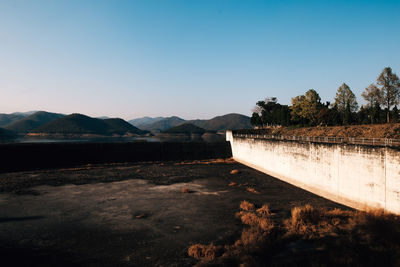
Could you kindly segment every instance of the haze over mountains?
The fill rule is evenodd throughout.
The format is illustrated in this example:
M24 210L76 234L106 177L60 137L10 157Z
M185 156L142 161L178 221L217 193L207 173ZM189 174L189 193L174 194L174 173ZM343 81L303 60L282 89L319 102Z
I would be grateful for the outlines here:
M156 118L148 117L146 115L146 117L134 119L127 121L130 123L135 126L139 128L141 128L141 126L150 124L160 120L164 119L164 117L154 117Z
M148 130L154 132L161 132L173 127L178 126L185 123L190 123L206 130L217 131L222 131L230 129L245 129L252 128L250 121L250 117L240 114L233 113L220 116L218 116L208 120L185 120L176 116L159 119L159 116L155 121L147 120L151 122L146 124L141 124L140 128L144 130ZM150 120L151 118L146 117Z
M129 122L119 118L110 118L106 117L98 118L94 118L81 114L75 114L67 115L42 111L36 112L17 113L7 114L0 114L0 139L15 137L17 135L40 135L69 134L81 135L86 134L111 136L114 135L124 136L128 135L143 135L148 134L150 130L153 133L163 132L174 127L186 124L186 126L178 127L176 130L187 128L189 123L191 128L199 127L207 131L221 131L229 129L240 129L251 128L250 117L239 114L229 114L213 118L209 120L185 120L176 116L168 117L154 117L156 118L147 117L130 120Z
M47 112L43 111L39 111L39 112L34 113L19 120L17 120L5 126L4 128L15 132L22 133L27 133L45 124L54 120L66 116L62 114L60 114Z

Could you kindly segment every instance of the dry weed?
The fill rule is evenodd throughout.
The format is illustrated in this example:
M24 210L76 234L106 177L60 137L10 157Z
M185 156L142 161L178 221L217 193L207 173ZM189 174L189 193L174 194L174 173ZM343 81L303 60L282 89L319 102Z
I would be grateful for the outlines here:
M232 182L229 183L229 186L232 187L236 186L238 184L236 183L232 181Z
M269 206L265 204L263 205L258 209L257 208L257 212L259 215L266 216L270 216L271 214L271 212L269 210Z
M255 194L259 194L261 193L252 187L248 187L246 190L247 191Z
M386 214L381 211L359 212L336 209L330 210L323 208L315 208L309 205L293 208L290 217L281 224L275 224L271 219L271 212L266 204L257 209L255 205L247 201L241 201L240 206L241 211L236 214L245 226L239 238L233 244L218 248L214 244L206 245L197 244L189 248L189 255L198 259L205 265L218 266L266 266L270 265L277 266L281 265L298 266L400 266L400 216Z
M188 255L196 259L198 259L204 261L211 261L215 260L218 256L221 256L223 252L223 248L220 246L216 246L212 243L208 245L196 244L195 244L189 247L188 251Z
M239 170L235 169L233 170L231 170L230 174L234 175L239 173Z
M254 204L251 203L245 200L241 202L240 205L240 209L244 210L245 211L251 211L255 210L255 208Z

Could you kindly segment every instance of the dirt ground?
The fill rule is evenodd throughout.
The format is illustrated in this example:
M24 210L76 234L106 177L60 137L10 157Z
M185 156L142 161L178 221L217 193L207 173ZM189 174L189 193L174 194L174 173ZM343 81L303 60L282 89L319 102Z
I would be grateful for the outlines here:
M196 243L207 244L211 242L225 244L236 239L242 230L242 224L235 216L243 199L260 204L267 203L277 218L288 218L292 207L309 204L315 207L344 207L300 189L257 171L230 160L212 160L208 161L142 163L128 164L90 165L78 168L7 173L0 174L0 256L3 266L190 266L198 262L187 255L187 250L190 245Z
M267 129L257 130L258 132L263 133L279 135L294 136L326 137L347 137L370 138L383 138L400 139L400 123L390 123L386 124L360 125L336 126L327 126L305 127L296 128L290 127L280 127Z

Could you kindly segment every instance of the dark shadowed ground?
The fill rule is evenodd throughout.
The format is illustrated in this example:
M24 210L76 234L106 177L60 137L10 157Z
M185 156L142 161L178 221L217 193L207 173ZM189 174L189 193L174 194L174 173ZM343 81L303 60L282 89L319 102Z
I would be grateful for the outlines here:
M80 168L8 173L0 174L0 256L2 266L188 266L198 262L187 255L187 249L191 244L200 243L220 242L225 244L236 239L241 232L242 224L235 216L242 199L259 204L268 203L276 218L289 217L291 207L308 204L318 207L343 207L332 202L280 181L262 173L230 160L144 163L97 165L90 165ZM249 186L260 193L248 192ZM230 172L235 169L240 171L234 175ZM189 193L182 193L183 188L188 189Z

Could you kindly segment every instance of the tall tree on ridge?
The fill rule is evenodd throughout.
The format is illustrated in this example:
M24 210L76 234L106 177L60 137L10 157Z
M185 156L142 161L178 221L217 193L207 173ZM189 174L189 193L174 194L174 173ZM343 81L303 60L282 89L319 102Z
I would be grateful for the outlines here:
M379 85L383 95L383 99L382 104L385 106L386 110L386 118L388 124L390 121L390 108L395 105L399 103L400 85L400 81L398 77L395 73L393 73L391 68L389 67L385 67L382 72L377 79L377 84Z
M384 100L383 97L383 91L379 89L376 85L372 84L368 86L362 94L362 97L368 102L367 106L370 112L370 116L371 122L372 123L378 119L379 122L379 113L381 113L376 111L380 111L380 106Z
M290 107L291 111L292 119L294 121L300 122L303 124L308 123L315 126L318 122L318 116L320 111L323 106L321 102L321 99L318 93L314 89L310 89L303 95L298 96L292 99L292 106Z
M348 119L350 113L356 112L358 108L358 104L356 98L354 94L346 83L343 83L337 90L333 105L336 105L338 110L341 113L343 120L344 125L349 123Z

